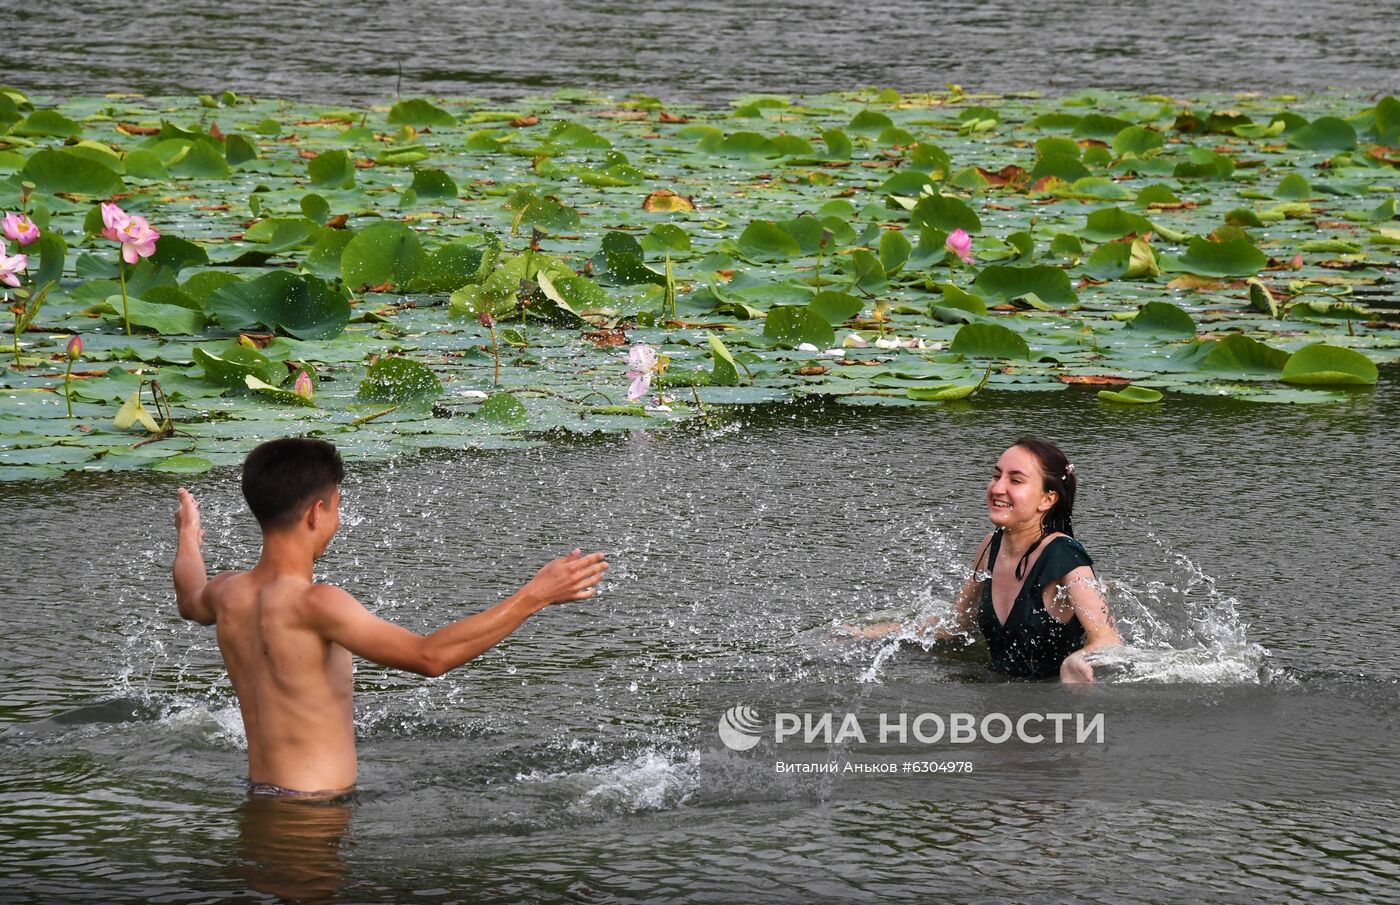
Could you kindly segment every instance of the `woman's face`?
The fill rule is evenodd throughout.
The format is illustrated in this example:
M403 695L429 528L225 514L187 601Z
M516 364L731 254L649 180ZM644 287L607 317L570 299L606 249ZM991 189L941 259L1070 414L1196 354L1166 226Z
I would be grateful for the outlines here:
M1055 503L1056 493L1044 490L1044 479L1038 459L1023 447L1013 446L1005 451L998 460L987 488L987 501L989 518L995 526L1006 528L1015 528L1037 524Z

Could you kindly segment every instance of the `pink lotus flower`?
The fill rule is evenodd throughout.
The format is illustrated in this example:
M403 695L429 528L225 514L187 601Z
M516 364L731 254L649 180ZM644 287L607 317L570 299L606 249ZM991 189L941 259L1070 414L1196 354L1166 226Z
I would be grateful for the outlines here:
M312 399L314 394L314 390L312 382L307 372L303 370L299 374L294 383L294 390L295 394L308 400Z
M636 402L645 397L649 390L653 374L657 365L657 357L656 350L649 346L639 343L631 345L628 356L629 368L626 375L631 382L627 395L629 401Z
M3 221L3 233L6 238L18 242L21 247L30 245L40 237L40 230L26 215L10 212L5 214Z
M971 252L972 241L970 236L965 230L958 228L948 235L944 246L959 257L964 263L971 264L973 260Z
M81 357L83 351L84 345L80 336L75 334L71 337L66 346L66 355L69 362L74 361Z
M126 263L134 265L142 258L151 256L155 251L156 242L160 235L142 216L131 216L117 230L118 236L116 240L121 243L122 256Z
M19 287L21 283L18 273L27 269L28 261L28 255L20 254L13 256L7 256L4 251L3 245L0 245L0 282L13 287Z

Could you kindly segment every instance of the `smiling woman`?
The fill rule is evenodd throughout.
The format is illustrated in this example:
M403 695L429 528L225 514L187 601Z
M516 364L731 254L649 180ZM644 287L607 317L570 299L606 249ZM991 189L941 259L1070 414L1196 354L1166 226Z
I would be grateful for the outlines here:
M1023 437L1000 455L987 488L988 517L995 527L980 543L972 571L956 599L950 616L920 619L919 630L933 627L936 641L967 636L975 625L985 638L991 655L991 669L1014 677L1037 679L1058 675L1065 682L1093 682L1093 668L1084 656L1090 651L1123 644L1097 585L1089 555L1073 536L1072 513L1077 484L1074 466L1056 445L1034 437ZM900 629L899 623L868 627L860 633L867 637L879 637Z

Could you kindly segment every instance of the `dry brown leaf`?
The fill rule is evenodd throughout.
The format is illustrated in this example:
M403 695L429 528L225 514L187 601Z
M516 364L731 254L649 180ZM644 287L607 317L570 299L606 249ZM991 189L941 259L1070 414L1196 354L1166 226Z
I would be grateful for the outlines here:
M509 122L510 126L517 128L527 127L537 125L539 121L538 116L532 114L526 116L513 119Z
M620 328L599 330L586 330L581 333L582 338L600 348L608 348L627 344L627 338L624 330Z
M159 135L160 129L156 127L151 127L119 122L116 127L117 131L132 136L144 136Z
M799 376L820 376L829 373L829 368L818 365L809 365L796 369L794 373Z

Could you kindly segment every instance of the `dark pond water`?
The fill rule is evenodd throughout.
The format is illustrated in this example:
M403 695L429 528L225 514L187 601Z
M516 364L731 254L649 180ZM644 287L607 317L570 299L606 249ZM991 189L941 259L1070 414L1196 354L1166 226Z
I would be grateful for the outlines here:
M1379 388L1338 407L1273 407L1181 398L1142 410L1101 407L1090 393L1002 393L993 405L878 412L836 405L758 410L716 426L558 443L525 452L427 457L353 466L343 530L322 568L383 616L423 630L504 596L547 555L574 545L608 549L615 565L603 598L546 612L478 663L432 682L360 664L357 675L361 781L356 803L279 810L244 801L241 727L210 631L178 620L169 587L174 482L126 474L0 487L13 532L0 586L6 614L0 676L0 899L189 901L334 893L350 901L573 901L896 900L1309 901L1322 894L1393 900L1400 876L1392 839L1400 809L1394 800L1308 800L1308 789L1281 782L1273 795L1153 800L1150 771L1108 797L1087 778L1055 801L942 801L927 788L913 800L814 797L714 758L713 712L699 719L696 706L709 686L771 688L795 679L841 689L986 681L979 649L942 656L914 644L833 642L832 621L937 609L950 595L985 527L981 501L986 472L1007 439L1031 429L1062 440L1083 475L1076 522L1136 652L1129 688L1162 687L1163 701L1140 714L1143 725L1176 719L1229 687L1360 690L1392 739L1400 701L1395 439L1400 400L1390 371ZM232 473L199 477L211 568L246 567L257 549Z
M321 100L382 100L393 96L401 67L405 94L515 96L569 88L592 88L619 95L639 91L671 100L723 101L750 92L809 93L878 85L925 92L955 81L972 90L1006 91L1117 88L1172 92L1319 90L1335 86L1394 92L1400 85L1400 4L1370 0L1264 1L1254 2L1115 0L989 0L973 3L934 3L900 0L878 3L782 0L755 5L712 0L658 0L646 3L546 0L404 0L391 4L361 1L251 0L235 4L194 4L177 0L138 0L120 5L89 0L64 0L41 4L17 4L6 16L6 81L28 90L63 95L132 91L161 94L222 91Z

